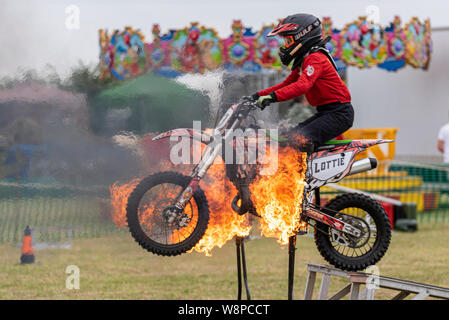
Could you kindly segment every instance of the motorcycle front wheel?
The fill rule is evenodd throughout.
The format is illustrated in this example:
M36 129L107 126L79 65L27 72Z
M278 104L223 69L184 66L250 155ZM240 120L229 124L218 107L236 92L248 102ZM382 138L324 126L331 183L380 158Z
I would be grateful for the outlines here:
M164 214L164 210L170 209L179 193L187 187L191 178L176 172L161 172L145 178L137 185L128 198L127 209L127 221L130 232L133 237L139 245L148 251L158 255L169 256L179 255L188 251L194 247L204 235L208 225L209 217L209 208L204 192L198 187L177 221L169 221Z

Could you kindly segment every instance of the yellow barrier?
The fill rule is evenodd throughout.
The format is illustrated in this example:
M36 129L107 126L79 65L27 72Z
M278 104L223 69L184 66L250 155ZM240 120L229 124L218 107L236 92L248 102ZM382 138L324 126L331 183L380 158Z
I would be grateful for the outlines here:
M425 210L434 210L438 205L440 198L440 194L437 190L436 192L408 192L399 194L399 201L406 203L412 202L416 203L418 212L421 212ZM431 197L426 199L426 195L428 198L431 194Z
M353 189L364 190L370 192L386 190L401 190L419 187L422 185L422 178L414 176L412 177L402 177L392 180L391 179L387 180L372 178L374 179L353 179L347 178L337 183L342 186L348 187ZM334 189L324 186L321 188L323 192L330 192Z
M343 138L352 140L359 139L386 139L395 140L398 128L354 128L356 129L351 129L343 133ZM382 173L387 172L388 166L384 160L392 160L395 155L395 142L391 142L386 146L387 152L383 152L381 145L376 145L363 152L358 155L356 159L367 158L371 153L380 163L378 169L375 171L378 173Z

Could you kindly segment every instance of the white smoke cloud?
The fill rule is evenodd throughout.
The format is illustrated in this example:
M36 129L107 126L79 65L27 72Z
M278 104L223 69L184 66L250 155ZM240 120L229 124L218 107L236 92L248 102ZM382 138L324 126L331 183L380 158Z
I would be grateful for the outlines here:
M210 100L210 106L209 111L210 113L209 118L212 119L217 112L221 103L222 97L224 90L224 85L223 83L225 71L220 69L214 71L208 72L204 74L187 74L180 76L175 79L178 83L182 84L191 89L199 91L208 96Z

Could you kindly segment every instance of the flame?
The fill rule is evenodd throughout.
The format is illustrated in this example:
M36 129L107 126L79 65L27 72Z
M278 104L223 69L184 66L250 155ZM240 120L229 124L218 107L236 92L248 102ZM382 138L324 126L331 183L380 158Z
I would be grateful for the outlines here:
M134 189L139 183L143 178L135 178L129 182L121 185L117 182L113 183L113 185L109 187L112 209L111 215L114 223L119 229L127 225L126 218L126 210L128 198ZM159 171L165 170L169 170L172 166L171 162L164 160L152 165L152 169L150 173L155 173Z
M112 219L114 223L119 229L126 225L126 210L128 198L134 189L141 180L140 178L137 178L124 185L119 185L117 181L109 188L111 197L112 211Z
M193 249L188 252L196 251L203 253L209 257L213 248L217 247L221 248L224 244L235 236L245 237L249 234L251 227L245 215L240 216L233 211L231 207L231 202L237 191L233 184L226 177L225 166L219 157L209 169L206 177L201 181L200 186L205 193L209 206L209 223L205 234ZM110 188L111 202L113 209L112 213L113 221L119 229L126 225L126 213L127 199L141 179L137 178L126 184L120 185L116 182ZM185 211L191 218L189 225L178 230L173 230L169 241L178 242L185 240L195 227L198 219L198 212L195 201L191 201L192 207L187 206ZM154 219L151 218L155 206L150 205L141 210L139 219L146 229L151 229ZM168 191L160 192L163 197L167 198Z
M202 188L205 192L208 201L210 213L209 224L205 234L193 249L198 252L201 252L209 256L213 248L217 247L221 248L224 244L235 236L244 237L248 236L251 229L251 226L246 215L239 215L232 210L231 205L232 200L237 193L236 189L226 176L225 171L225 166L221 159L217 159L215 163L210 167L204 180Z
M282 245L288 244L288 238L305 225L300 223L306 167L306 153L301 153L290 147L285 147L279 150L278 159L269 159L273 161L278 161L278 169L274 174L270 175L259 176L250 187L253 203L262 218L259 223L262 235L277 238ZM221 158L217 158L199 185L205 193L209 206L209 223L205 234L196 245L188 252L196 251L209 256L214 247L221 247L235 236L244 237L249 235L252 227L247 215L239 215L232 210L231 205L232 200L237 193L236 189L226 176L225 165ZM114 222L119 229L126 225L126 211L127 199L132 191L141 179L137 178L126 184L120 185L116 182L110 187L111 201L113 209L112 216ZM195 201L191 201L192 205L186 207L185 211L191 218L189 225L179 230L173 230L169 241L178 242L185 240L197 224L198 212ZM150 204L140 214L141 224L150 229L155 220L151 218L154 208ZM157 165L152 167L152 172L172 170L174 166L168 162L161 162ZM160 192L161 196L167 196L168 192ZM269 151L269 157L276 154Z
M300 216L302 209L303 194L305 183L306 161L307 154L298 151L289 146L279 150L277 171L272 175L261 175L250 185L251 195L254 206L261 217L260 224L261 232L263 236L277 238L279 243L286 246L289 237L295 235L300 228L305 226L300 224ZM272 158L272 151L269 156L271 161L276 160Z

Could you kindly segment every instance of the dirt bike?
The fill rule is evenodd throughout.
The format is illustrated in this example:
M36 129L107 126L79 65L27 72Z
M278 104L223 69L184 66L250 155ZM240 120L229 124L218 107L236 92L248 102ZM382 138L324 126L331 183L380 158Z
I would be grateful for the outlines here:
M354 140L330 141L319 147L313 152L307 154L307 167L302 207L301 220L314 228L315 243L321 255L331 264L338 268L353 271L362 270L376 263L383 257L389 246L391 235L391 226L385 210L375 199L360 193L348 193L340 195L330 200L323 208L314 197L317 190L328 183L338 182L346 176L374 169L377 165L376 159L370 158L356 160L356 155L373 145L391 142L393 140L372 139L374 140ZM204 192L200 188L199 183L222 150L233 130L240 128L251 111L259 109L253 100L243 99L239 103L232 105L222 117L212 134L192 129L177 129L164 132L152 139L156 140L172 137L188 137L206 144L201 158L191 172L190 176L175 172L160 172L149 176L140 181L128 198L127 211L127 220L129 229L133 237L143 248L158 255L171 256L182 254L193 248L205 234L209 219L209 206ZM237 188L238 193L231 204L232 209L239 214L251 214L258 215L251 201L248 186L254 177L254 172L241 176L242 165L226 164L226 173Z

